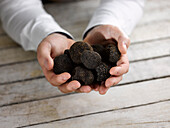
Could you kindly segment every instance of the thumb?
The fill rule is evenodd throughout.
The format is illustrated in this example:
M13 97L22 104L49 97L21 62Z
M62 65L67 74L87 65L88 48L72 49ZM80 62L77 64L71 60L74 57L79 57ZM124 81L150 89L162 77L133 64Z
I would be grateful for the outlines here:
M118 48L121 53L122 54L126 54L127 52L127 50L130 44L130 39L125 37L122 37L118 39Z
M53 60L51 56L51 45L50 44L46 42L42 42L39 46L37 50L37 58L41 67L44 68L48 69L46 70L51 70L52 69L54 64Z
M53 68L54 63L52 58L50 57L46 57L44 61L44 67L48 70L52 70Z

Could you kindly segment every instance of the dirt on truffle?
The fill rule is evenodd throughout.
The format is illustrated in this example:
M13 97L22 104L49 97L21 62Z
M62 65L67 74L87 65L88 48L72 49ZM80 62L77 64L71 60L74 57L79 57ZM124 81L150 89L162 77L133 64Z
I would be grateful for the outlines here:
M92 44L93 51L94 51L100 54L100 55L102 59L102 61L107 61L107 57L106 54L107 56L105 48L103 45L99 44L94 44L93 46Z
M109 44L104 48L106 49L106 53L108 57L109 62L114 64L118 63L117 62L120 58L121 54L118 49L118 47L114 44Z
M87 50L83 51L83 52L81 56L81 61L86 68L91 69L95 69L101 62L101 56L96 52L88 50Z
M78 80L81 84L82 85L94 85L100 83L110 77L110 75L109 71L111 67L116 66L117 61L119 60L121 55L118 49L116 41L109 44L105 43L106 44L105 46L98 44L93 45L91 46L87 43L79 41L71 45L70 49L65 50L63 55L62 55L55 57L53 70L55 74L59 74L64 72L68 72L71 73L71 77L67 82L71 81L72 80ZM108 41L106 42L111 42L109 41Z
M89 70L83 67L79 66L77 68L76 66L74 70L73 71L72 76L72 80L77 80L83 85L88 85L93 83L94 79L94 77L92 71Z
M104 63L102 63L97 67L95 68L97 69L95 69L97 73L97 79L96 77L97 80L95 81L102 82L100 81L105 81L106 79L110 77L110 75L109 71L111 67L111 66L108 65Z
M59 74L65 72L71 72L73 69L73 65L72 61L68 56L67 54L62 54L62 55L55 57L54 61L54 65L53 70L55 74Z
M79 64L81 63L81 56L83 51L86 50L93 50L93 48L87 43L79 41L79 42L74 43L70 48L70 54L71 58L74 63Z

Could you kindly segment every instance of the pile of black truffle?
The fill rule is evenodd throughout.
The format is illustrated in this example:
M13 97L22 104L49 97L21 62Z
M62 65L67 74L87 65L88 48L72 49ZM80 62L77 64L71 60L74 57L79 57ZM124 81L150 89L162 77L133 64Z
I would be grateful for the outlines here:
M106 46L98 44L90 46L89 44L84 42L78 41L71 46L70 49L65 50L64 54L63 54L59 56L55 57L54 61L54 65L53 70L55 74L59 74L65 72L66 72L70 73L72 77L71 76L70 80L78 80L81 84L82 85L89 85L102 82L103 81L110 77L109 71L111 67L116 66L117 61L120 59L120 55L121 55L117 47L117 43L110 44L104 45Z

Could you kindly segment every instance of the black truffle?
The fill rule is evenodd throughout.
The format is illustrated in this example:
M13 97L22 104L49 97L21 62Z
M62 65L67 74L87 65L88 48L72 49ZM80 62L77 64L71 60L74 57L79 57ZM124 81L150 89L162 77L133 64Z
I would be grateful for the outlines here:
M64 54L68 55L69 58L70 56L70 54L69 49L66 49L64 52Z
M87 43L79 41L79 42L74 43L71 47L70 50L70 56L73 62L77 64L80 64L81 62L81 55L84 50L92 50L92 47Z
M104 48L106 49L106 53L108 57L109 62L114 63L112 64L116 64L118 60L119 60L121 55L120 51L119 51L117 46L114 44L109 44Z
M77 80L83 85L88 85L93 83L94 79L93 73L89 70L83 67L80 66L76 67L73 71L72 76L72 80Z
M72 61L68 56L67 54L62 54L62 55L55 57L54 61L54 65L53 70L55 74L59 74L64 72L68 72L72 71L73 67L73 65Z
M99 82L107 80L106 79L110 77L109 71L110 69L112 67L104 63L102 63L95 69L97 73L97 81Z
M92 44L93 51L94 51L100 54L101 58L102 56L102 61L106 61L107 57L106 59L106 51L103 45L99 44L94 44L93 46Z
M83 52L81 56L81 61L86 68L91 69L95 69L101 62L101 56L96 52L88 50L87 50L83 51Z

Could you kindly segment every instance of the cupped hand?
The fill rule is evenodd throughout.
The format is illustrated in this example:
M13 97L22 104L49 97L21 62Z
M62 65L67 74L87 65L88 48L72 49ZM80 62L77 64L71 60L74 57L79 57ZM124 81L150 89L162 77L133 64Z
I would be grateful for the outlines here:
M50 83L54 86L58 87L61 92L66 93L72 92L77 90L81 85L80 84L78 81L74 80L70 82L66 82L71 76L69 73L65 72L57 75L53 72L53 68L54 62L53 60L55 57L60 55L63 54L65 49L69 49L70 47L75 41L71 40L73 39L69 39L65 36L57 33L55 33L48 36L43 40L42 41L39 45L37 49L37 58L40 65L46 78L49 82Z
M95 85L95 91L99 91L100 94L105 94L109 88L110 87L119 83L122 79L123 74L127 73L129 69L129 63L127 55L127 50L130 44L130 40L126 34L119 28L115 26L109 25L99 25L101 26L97 26L88 32L87 36L85 37L84 41L87 42L92 45L95 44L104 44L102 45L109 43L114 43L114 41L115 39L118 43L118 48L121 54L120 60L117 62L117 66L111 68L110 71L111 77L109 77L106 81L101 83L101 85ZM80 92L82 91L80 90L79 90Z

